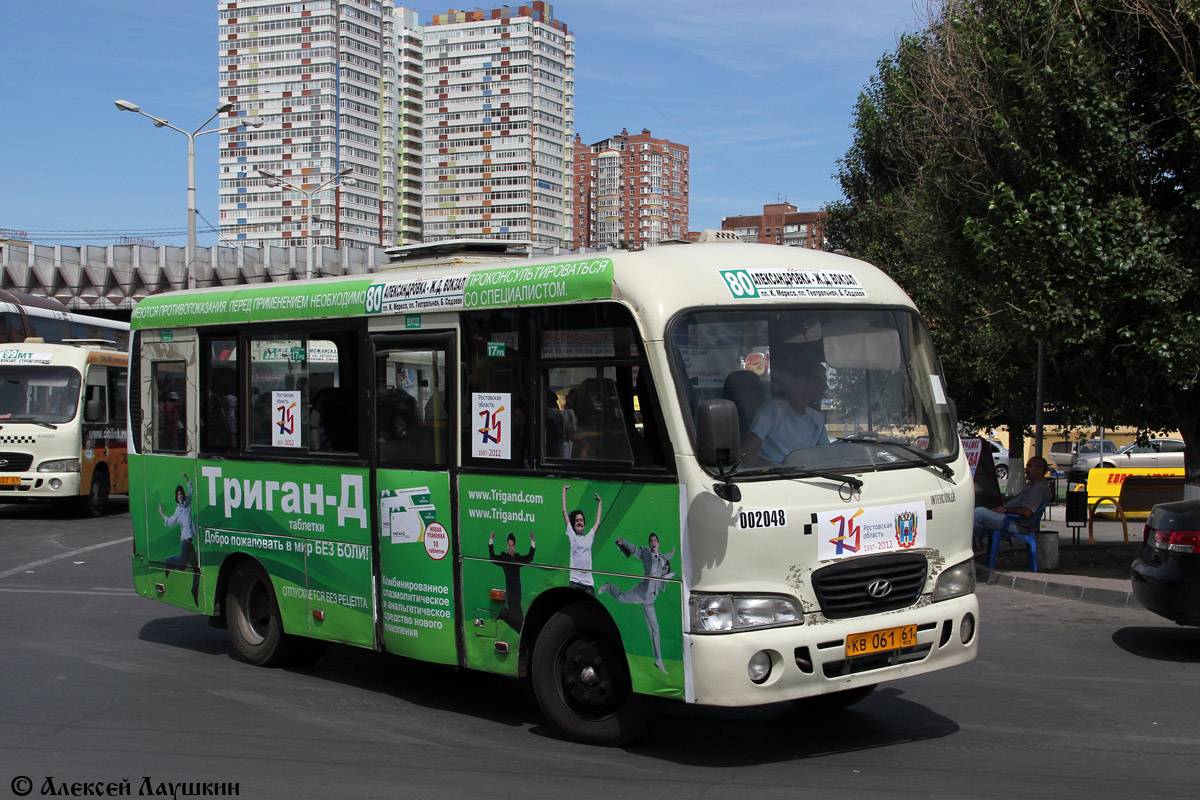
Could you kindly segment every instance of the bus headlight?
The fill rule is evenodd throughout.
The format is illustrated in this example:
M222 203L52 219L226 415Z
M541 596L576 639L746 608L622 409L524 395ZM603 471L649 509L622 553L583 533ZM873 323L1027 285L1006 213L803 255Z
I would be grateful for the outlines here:
M747 674L751 681L756 684L762 684L770 677L772 669L773 661L770 651L763 650L756 653L749 661L747 667Z
M691 594L689 607L692 632L713 633L730 632L750 629L803 624L803 617L797 604L792 598L775 595L729 595Z
M937 580L933 592L933 601L937 602L972 593L976 586L974 562L969 560L943 571Z
M56 472L80 472L80 466L81 462L79 458L67 458L42 462L37 468L37 472L41 473Z

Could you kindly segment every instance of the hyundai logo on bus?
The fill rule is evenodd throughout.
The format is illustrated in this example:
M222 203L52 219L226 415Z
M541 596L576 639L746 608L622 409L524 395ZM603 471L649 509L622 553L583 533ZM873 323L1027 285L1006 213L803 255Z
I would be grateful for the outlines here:
M890 594L893 588L891 582L885 579L877 579L867 586L867 592L872 598L881 599Z

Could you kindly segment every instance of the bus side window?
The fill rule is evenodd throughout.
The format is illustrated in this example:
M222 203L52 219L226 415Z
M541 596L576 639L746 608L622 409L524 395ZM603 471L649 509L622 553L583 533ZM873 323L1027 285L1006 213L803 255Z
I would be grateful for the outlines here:
M108 405L108 417L111 422L116 423L116 427L124 428L127 417L126 398L127 390L128 374L126 369L110 367L108 371L108 385L107 389Z
M376 424L380 464L389 466L402 465L446 465L448 453L448 398L446 394L446 357L443 351L434 350L387 351L376 358Z
M640 467L662 467L667 465L656 395L652 389L637 330L627 309L614 303L599 304L535 310L541 344L537 353L543 397L540 458L598 461L628 464Z
M320 333L307 340L308 358L308 390L312 405L309 413L308 424L310 428L308 446L311 451L338 453L357 453L361 450L359 442L359 406L361 394L358 385L357 370L358 358L357 339L345 332L332 332L328 334Z
M463 315L462 362L466 374L463 383L462 443L464 464L483 467L522 468L530 466L529 446L532 411L540 410L542 403L534 399L526 342L528 319L527 313L504 309L492 311L471 312ZM489 395L500 398L496 403L486 402Z
M201 449L206 452L227 453L236 450L239 443L239 415L240 375L237 368L237 337L229 335L201 335L201 353L206 362L200 374L202 404L200 418Z
M323 453L346 455L361 453L359 404L366 391L359 387L358 334L347 330L309 332L308 327L253 336L247 338L250 369L248 406L250 445L291 450L297 455Z
M186 387L186 363L182 361L159 361L151 363L151 375L153 426L153 451L167 453L186 453L187 392Z

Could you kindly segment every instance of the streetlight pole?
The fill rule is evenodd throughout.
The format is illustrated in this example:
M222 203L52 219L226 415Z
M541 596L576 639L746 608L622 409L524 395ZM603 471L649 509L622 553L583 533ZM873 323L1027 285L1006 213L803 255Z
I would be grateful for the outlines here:
M188 237L185 258L185 265L187 288L192 289L196 286L194 266L196 247L196 220L197 214L195 176L195 140L198 136L222 131L220 126L207 130L201 130L220 114L230 111L234 108L233 102L225 102L218 105L214 113L192 132L188 132L171 124L165 119L150 115L140 109L139 105L121 99L115 101L116 107L120 110L136 113L146 117L158 128L168 128L186 136L188 140L188 180L187 197L188 219ZM261 127L262 120L240 122L236 127Z
M311 279L313 275L313 227L314 223L313 206L313 199L316 194L330 185L335 184L354 185L354 180L347 177L353 172L353 167L347 166L313 189L304 189L289 182L277 174L261 168L256 168L257 172L267 180L267 185L273 187L281 187L299 192L305 196L308 222L306 240L306 279Z

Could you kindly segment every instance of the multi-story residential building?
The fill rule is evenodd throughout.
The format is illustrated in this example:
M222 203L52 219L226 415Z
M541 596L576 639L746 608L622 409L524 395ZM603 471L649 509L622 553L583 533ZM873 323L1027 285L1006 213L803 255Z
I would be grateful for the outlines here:
M653 246L666 239L687 239L689 218L689 147L663 139L653 138L649 129L644 128L640 134L631 135L624 128L620 134L585 147L576 135L573 167L575 191L573 212L572 241L574 247Z
M245 127L221 134L220 171L220 225L223 239L281 246L385 246L419 240L416 189L420 182L419 99L421 83L420 30L415 13L388 0L241 0L219 3L220 95L236 105L231 115L252 117L264 124L258 128ZM349 180L336 180L349 167ZM262 169L279 180L263 176Z
M573 74L574 35L555 17L551 4L535 0L527 5L435 15L424 29L425 60L423 238L426 243L453 238L492 238L531 241L536 249L569 245L571 144L573 140Z
M418 22L417 11L397 6L394 10L395 25L393 30L396 56L396 144L395 167L397 200L395 245L419 244L422 240L421 223L423 154L423 34Z
M824 247L822 220L828 216L827 212L799 212L796 206L789 203L764 204L762 214L722 217L721 230L735 232L743 241L820 249Z

